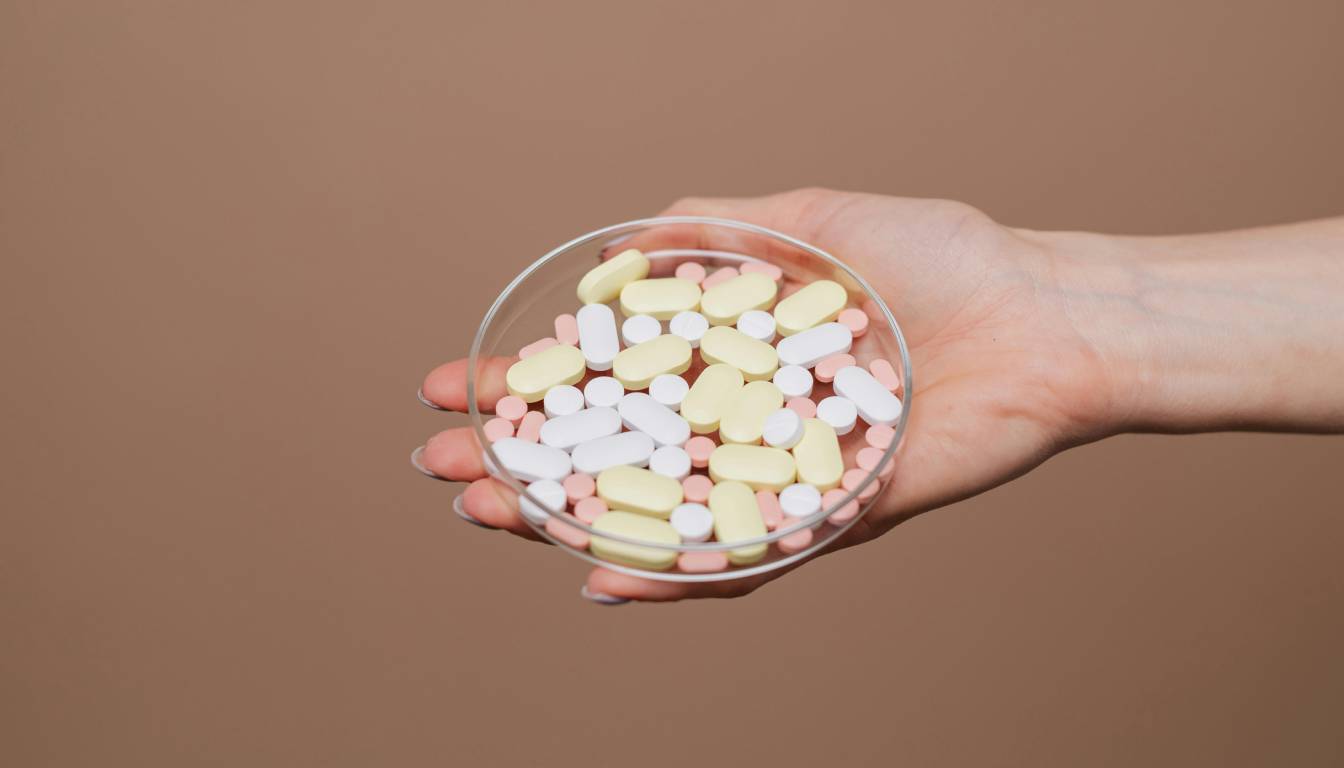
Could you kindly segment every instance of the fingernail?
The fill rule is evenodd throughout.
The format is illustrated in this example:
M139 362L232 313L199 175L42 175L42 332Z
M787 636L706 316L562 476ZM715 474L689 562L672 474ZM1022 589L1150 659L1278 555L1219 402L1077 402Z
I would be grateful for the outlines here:
M423 463L422 459L425 448L423 445L413 450L410 456L410 462L417 470L428 477L438 480L446 480L427 468Z
M453 510L458 517L467 522L482 528L489 530L495 530L495 527L482 522L466 512L463 506L463 495L459 495L453 499L452 506Z
M417 390L417 398L422 404L432 409L442 411L448 410L428 400L425 396L422 388Z
M606 594L604 593L590 591L586 585L581 586L580 592L580 596L596 604L607 606L615 606L624 604L630 602L630 599Z

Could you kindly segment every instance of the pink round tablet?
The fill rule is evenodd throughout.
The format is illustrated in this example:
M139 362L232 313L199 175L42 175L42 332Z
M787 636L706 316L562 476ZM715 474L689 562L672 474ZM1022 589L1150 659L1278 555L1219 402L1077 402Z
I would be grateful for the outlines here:
M871 472L875 470L880 465L885 454L885 450L871 446L867 446L858 451L856 458L856 463L858 467L866 471Z
M884 359L879 358L869 362L869 369L874 378L886 388L890 391L894 392L900 388L900 378L896 371L890 362Z
M707 289L740 275L738 269L731 267L723 267L707 277L702 282L702 288Z
M714 484L710 478L704 475L689 475L683 482L684 501L703 504L707 501Z
M817 363L814 369L814 377L819 381L826 383L832 382L838 372L843 368L856 365L856 360L851 354L841 353L826 357Z
M512 422L505 418L497 417L489 420L484 424L482 428L488 441L492 443L496 442L505 438L512 437L514 433L514 426Z
M541 427L546 421L545 415L540 411L530 411L522 417L517 429L516 437L525 441L535 443L539 441Z
M889 447L895 435L895 431L892 427L884 425L873 425L866 430L865 434L865 438L868 444L873 447L884 451Z
M590 496L577 502L574 507L574 514L580 520L590 525L599 517L607 512L608 508L605 502L601 499L594 496Z
M571 314L561 314L555 318L554 325L556 334L555 337L559 344L574 346L578 346L579 340L578 327L576 317Z
M554 517L549 517L545 524L546 532L563 543L577 549L585 549L589 546L590 536L586 531L568 524ZM572 516L566 515L572 520Z
M729 563L726 554L721 551L697 551L693 552L683 552L678 557L678 566L681 571L689 573L701 573L721 571L727 569Z
M846 470L842 477L842 486L849 491L854 491L867 481L870 476L870 471L858 468ZM876 481L864 486L856 498L860 501L866 501L875 496L879 489L879 485Z
M675 277L691 281L697 283L701 283L706 278L706 270L702 265L696 262L683 262L676 267L675 273Z
M802 551L808 547L813 541L813 531L808 526L782 537L777 541L777 545L781 552L788 554L794 554Z
M704 468L708 466L710 457L717 446L711 438L701 435L690 438L683 448L691 458L692 466L698 468Z
M783 514L776 494L770 491L758 491L756 495L757 505L767 529L772 531L779 527L783 519Z
M860 337L867 331L869 324L869 319L866 313L859 309L851 307L841 311L837 319L842 324L848 327L851 331L854 338Z
M859 513L859 503L852 500L830 514L827 519L834 524L843 524L854 518ZM834 489L823 494L822 499L823 508L828 509L837 504L849 494L846 490Z
M547 337L532 343L520 349L519 354L520 359L525 359L531 356L547 349L558 345L559 343L556 338Z
M756 273L764 274L774 281L782 280L783 272L781 268L773 264L766 262L746 262L740 268L741 274Z
M794 411L802 418L807 419L815 417L816 413L816 404L808 398L804 397L797 397L789 399L784 406Z
M562 482L567 498L571 504L575 504L584 499L593 496L595 491L595 481L593 477L584 473L575 473L566 477Z
M494 410L496 416L503 418L514 424L518 423L528 411L528 404L518 396L508 395L497 401Z

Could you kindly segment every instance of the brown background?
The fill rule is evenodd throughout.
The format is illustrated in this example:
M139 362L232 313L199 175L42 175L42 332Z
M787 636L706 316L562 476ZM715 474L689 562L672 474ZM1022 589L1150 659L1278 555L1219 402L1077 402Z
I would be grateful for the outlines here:
M1281 222L1344 212L1344 10L1326 3L1131 2L719 3L216 3L0 3L0 235L3 245L3 529L0 536L0 763L7 765L609 765L623 758L640 765L1339 765L1344 759L1344 525L1341 439L1279 436L1131 437L1072 451L1012 485L911 522L877 543L823 560L743 601L602 609L578 599L579 561L460 523L448 509L455 487L423 480L406 463L408 450L455 419L424 410L412 396L424 370L465 350L475 322L507 278L556 243L600 225L651 213L682 194L752 194L811 184L968 200L1010 225L1159 233Z

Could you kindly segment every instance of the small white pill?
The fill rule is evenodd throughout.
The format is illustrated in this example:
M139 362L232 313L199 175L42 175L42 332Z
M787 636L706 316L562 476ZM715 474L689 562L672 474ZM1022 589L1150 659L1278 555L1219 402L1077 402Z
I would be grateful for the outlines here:
M813 391L814 381L813 375L806 368L796 365L786 365L778 369L773 378L773 382L779 389L786 399L801 397L810 397Z
M760 310L749 310L741 314L736 324L737 329L748 336L767 343L773 342L776 331L776 325L774 317L768 312Z
M583 392L587 407L606 407L615 408L625 393L624 387L617 379L607 376L592 378L585 386Z
M677 413L659 403L650 395L639 391L625 395L618 407L620 417L628 429L648 434L658 446L682 445L690 439L691 429L689 423Z
M565 490L559 482L552 480L541 480L527 484L527 492L538 499L546 508L553 512L560 512L565 509L567 501ZM544 525L551 515L545 510L530 501L526 496L519 495L519 508L524 517L538 525Z
M603 437L616 434L621 431L622 421L617 411L611 408L600 407L585 409L574 413L548 420L541 426L539 439L543 444L563 450L570 450L580 444Z
M583 394L578 388L571 385L562 385L553 387L546 392L543 401L543 409L548 419L571 415L583 409L585 404L585 398Z
M606 469L620 465L643 467L647 465L655 446L652 438L641 432L623 432L583 443L575 447L572 453L573 467L575 471L591 475L595 477Z
M779 493L779 500L780 508L787 517L801 518L806 517L817 512L821 509L822 500L820 491L813 485L802 483L797 483L786 487Z
M899 420L903 407L901 401L876 379L869 371L857 366L848 366L837 372L833 384L834 390L837 394L847 398L853 402L864 421L871 425L893 425Z
M800 332L782 339L776 346L780 363L784 365L794 365L811 368L824 358L849 351L853 341L852 331L846 326L837 322L830 322Z
M614 313L606 304L587 304L575 314L579 332L579 346L589 369L596 371L606 371L611 369L614 360L620 349Z
M858 416L857 408L853 402L841 396L832 396L823 399L817 405L816 417L831 426L837 435L844 435L853 430Z
M621 330L622 338L626 346L630 347L652 339L662 334L662 327L660 321L650 315L640 314L629 317L622 323Z
M682 338L689 342L692 348L698 348L701 339L709 328L709 321L701 314L694 311L683 311L673 316L669 323L669 332Z
M711 512L706 506L696 503L684 503L679 505L672 511L669 521L672 526L684 541L699 542L707 541L713 531L714 520Z
M769 415L764 424L762 432L764 442L771 447L786 449L791 449L800 442L804 433L804 426L802 418L796 411L788 408L782 408Z
M532 482L540 480L552 480L559 481L571 472L571 458L565 451L539 443L530 442L514 437L509 437L494 442L491 448L505 469L524 482Z
M691 459L687 452L679 446L672 445L656 448L649 460L649 469L654 473L673 478L679 481L684 480L691 472Z
M654 378L649 387L649 394L659 403L674 411L678 411L682 402L689 390L689 385L683 377L673 374L663 374Z

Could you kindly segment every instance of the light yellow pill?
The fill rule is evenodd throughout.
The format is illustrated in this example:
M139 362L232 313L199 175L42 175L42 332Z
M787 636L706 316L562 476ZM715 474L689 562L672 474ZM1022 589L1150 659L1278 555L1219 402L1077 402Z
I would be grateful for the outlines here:
M529 403L541 400L549 389L555 386L575 384L582 378L586 369L586 364L582 353L575 347L567 345L553 346L519 361L510 366L506 374L506 385L509 392Z
M783 395L776 385L769 381L754 381L747 384L730 400L720 422L720 438L725 443L756 444L761 442L763 428L767 418L783 406Z
M620 304L622 312L628 316L647 314L661 321L669 320L679 312L694 310L698 307L701 297L701 290L699 285L689 280L674 277L670 278L642 279L627 284L620 292Z
M799 482L812 485L821 491L833 489L840 484L844 470L843 458L836 433L830 425L818 419L813 418L804 421L804 434L800 441L792 450Z
M617 354L612 364L612 374L628 390L638 390L647 388L652 380L662 374L680 374L689 369L692 353L689 342L680 336L665 334L625 349Z
M646 469L629 466L616 466L604 470L597 476L596 487L597 495L613 510L626 511L663 519L669 518L673 509L683 502L683 488L681 483L674 478L658 474Z
M579 300L585 304L606 303L616 298L627 284L646 277L650 268L650 261L637 249L628 249L587 272L578 284L577 293Z
M717 484L710 492L708 502L713 517L716 540L724 543L760 537L766 534L765 524L752 489L744 483L729 481ZM727 551L728 559L735 565L747 565L759 561L766 553L766 543L759 543Z
M670 524L663 520L623 511L610 511L598 516L591 526L594 530L659 544L676 545L681 544L681 538ZM599 558L620 564L653 570L666 570L674 563L678 554L676 550L653 548L611 540L595 535L590 540L589 549Z
M746 381L769 379L778 368L778 354L772 345L751 337L730 326L716 326L708 330L701 339L700 347L702 358L708 363L721 363L730 365L740 370Z
M743 387L743 375L737 368L724 364L715 364L707 367L702 371L683 399L680 409L680 415L689 422L694 433L707 435L718 429L726 406Z
M733 325L742 313L751 310L767 310L773 306L777 293L777 285L771 277L760 273L746 273L717 284L704 291L700 301L700 310L713 325Z
M795 459L788 451L771 447L755 445L725 444L714 449L709 460L709 475L714 482L735 481L744 483L757 491L765 490L778 491L793 483L795 478Z
M778 303L774 312L778 332L782 336L788 336L834 320L845 307L848 300L847 293L841 284L828 280L820 280L811 283Z

